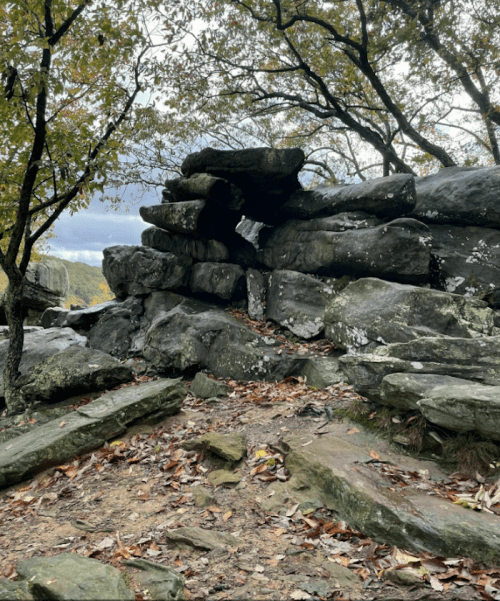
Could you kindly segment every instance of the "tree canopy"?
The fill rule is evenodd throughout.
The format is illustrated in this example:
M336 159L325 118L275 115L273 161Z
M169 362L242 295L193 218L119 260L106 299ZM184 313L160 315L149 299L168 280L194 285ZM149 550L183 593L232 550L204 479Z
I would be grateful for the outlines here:
M20 407L13 398L23 340L21 300L24 275L35 243L45 234L64 210L76 211L86 206L93 192L101 190L119 171L126 144L147 108L148 92L153 84L158 63L158 50L154 42L154 17L151 12L158 4L153 0L82 0L78 3L71 0L18 0L4 3L0 11L0 66L3 88L0 98L0 120L2 124L0 154L0 265L10 281L4 304L10 331L10 349L3 373L8 410Z
M191 126L191 132L221 146L236 146L243 139L276 146L301 146L307 151L309 168L326 179L359 178L396 172L423 174L438 166L500 164L497 135L500 127L499 39L500 3L465 0L203 0L189 4L192 20L179 26L190 32L190 39L168 58L172 91L168 109Z

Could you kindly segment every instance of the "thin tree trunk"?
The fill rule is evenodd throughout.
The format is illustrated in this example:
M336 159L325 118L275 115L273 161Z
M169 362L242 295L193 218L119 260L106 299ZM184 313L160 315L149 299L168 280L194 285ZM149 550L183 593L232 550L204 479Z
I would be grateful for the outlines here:
M5 311L9 328L9 348L3 370L3 380L6 405L8 414L13 414L22 412L25 408L25 404L21 394L16 385L20 375L19 366L21 359L24 340L23 319L23 309L21 303L24 277L18 272L13 277L9 277L9 284L5 296Z

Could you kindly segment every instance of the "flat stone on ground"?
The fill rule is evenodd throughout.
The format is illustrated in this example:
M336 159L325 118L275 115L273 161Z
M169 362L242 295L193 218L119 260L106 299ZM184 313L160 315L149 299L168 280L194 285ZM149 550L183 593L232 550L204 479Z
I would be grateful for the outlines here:
M295 487L300 494L295 501L292 489L288 482L270 485L278 492L268 500L268 504L280 503L273 500L281 488L286 488L289 499L295 502L303 500L307 493L311 499L319 497L327 507L335 510L339 518L346 521L348 525L381 543L388 542L402 548L424 551L447 556L465 556L488 563L497 561L500 542L500 522L496 515L473 512L446 500L415 489L406 489L404 494L390 490L391 484L389 479L385 482L368 466L370 446L362 438L359 446L354 436L349 437L353 442L332 433L315 440L305 447L303 437L293 436L284 439L291 449L286 458L286 465L295 480ZM389 454L379 452L381 461L392 460Z
M170 542L185 544L197 548L210 551L216 549L224 548L228 546L236 547L239 543L238 539L228 533L211 530L207 530L199 527L182 527L166 533L166 537Z
M32 431L0 445L0 486L5 486L22 480L48 467L62 463L74 456L102 446L106 441L125 431L127 425L138 418L161 409L167 415L172 415L178 412L185 397L185 385L179 380L163 379L124 388L111 392L88 404L62 416L58 420L49 422Z

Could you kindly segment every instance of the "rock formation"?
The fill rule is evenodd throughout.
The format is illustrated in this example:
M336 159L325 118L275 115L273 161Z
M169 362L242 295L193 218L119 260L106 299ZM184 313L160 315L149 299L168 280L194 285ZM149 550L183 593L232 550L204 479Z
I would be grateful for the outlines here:
M143 356L161 373L190 373L204 368L216 376L268 380L306 372L305 358L281 356L274 340L257 335L223 311L226 306L245 307L254 318L266 317L303 339L325 336L346 352L339 365L357 390L387 404L401 405L398 394L384 379L399 373L461 378L471 382L469 400L484 409L486 402L476 388L488 385L488 399L499 384L487 360L474 361L471 355L455 364L445 353L432 360L425 357L424 343L444 339L446 350L480 339L488 346L500 334L498 306L500 236L495 197L500 191L499 169L445 169L424 179L400 174L357 184L303 190L296 177L304 161L300 150L251 149L243 151L205 150L185 158L182 177L166 182L162 204L140 208L141 217L152 226L143 231L143 247L114 247L104 250L103 272L119 301L106 307L92 325L83 325L77 311L58 316L58 325L81 324L77 330L88 336L90 346L121 358ZM436 414L451 404L434 401L432 385L410 406L419 407L429 420L444 423ZM389 354L393 348L423 342L402 357Z

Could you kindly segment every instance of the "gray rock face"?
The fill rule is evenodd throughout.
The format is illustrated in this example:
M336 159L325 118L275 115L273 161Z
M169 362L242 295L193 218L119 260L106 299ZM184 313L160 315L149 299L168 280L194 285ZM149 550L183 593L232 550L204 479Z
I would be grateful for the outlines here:
M40 325L42 328L59 327L65 322L66 316L70 311L61 307L48 307L43 313L40 319Z
M454 431L461 432L476 431L485 438L500 441L500 386L486 386L475 383L466 384L460 381L453 385L448 382L429 390L422 400L418 401L418 405L423 415L431 422Z
M324 275L375 275L401 281L417 281L426 280L428 276L431 244L431 236L428 227L417 221L410 219L398 219L386 224L362 229L341 231L319 231L315 228L324 224L329 218L320 220L304 221L292 221L276 229L257 254L259 260L271 269L288 269L308 273L318 273Z
M177 413L185 396L185 385L179 380L163 379L124 388L108 393L88 404L62 416L57 420L48 422L31 431L5 443L0 444L0 486L6 486L22 480L47 467L63 463L74 456L99 447L106 441L122 433L128 424L145 415L160 410L167 416Z
M471 381L450 376L422 373L393 373L384 377L381 383L379 399L381 403L398 408L404 411L413 410L419 410L419 403L422 399L433 397L435 392L439 395L439 391L449 388L458 387L471 386ZM496 388L494 387L480 387L483 388Z
M99 599L103 601L134 601L136 595L125 583L120 570L97 560L71 553L63 553L49 557L35 557L19 562L16 569L22 579L30 582L36 598L55 599L59 601L86 601L90 599Z
M225 312L212 306L171 293L158 293L155 297L155 311L149 306L146 310L146 319L156 316L146 334L143 354L160 371L174 370L183 371L190 369L206 369L216 377L230 377L236 379L250 380L261 379L269 381L282 379L294 371L296 361L287 356L277 355L278 343L273 339L259 336Z
M30 264L26 273L22 301L24 306L39 311L43 311L49 307L62 306L69 291L69 280L67 270L63 263L55 259L46 259L45 261Z
M381 384L380 400L385 404L405 409L419 409L429 421L453 431L460 432L474 431L489 439L500 440L500 385L494 386L489 386L454 377L428 374L403 374L399 373L385 376Z
M98 350L72 346L37 364L23 379L21 390L24 399L28 402L37 400L56 401L82 393L109 389L132 379L132 370L109 355Z
M199 262L193 266L189 285L192 291L199 294L214 296L224 300L238 299L243 297L245 292L246 286L245 273L240 265L225 263Z
M41 329L35 332L25 334L22 357L19 369L21 374L25 374L31 371L36 364L69 347L74 346L85 347L87 338L78 334L70 328L50 328L48 329ZM7 355L9 344L9 340L2 340L0 343L0 374L4 364ZM0 376L0 397L4 397L3 378Z
M140 330L141 320L144 310L142 299L138 297L128 297L125 301L112 306L103 313L96 324L91 328L88 334L89 346L122 359L141 352L143 343Z
M224 244L216 240L207 240L174 233L154 226L143 231L141 237L143 246L150 247L162 252L170 252L175 254L188 256L197 261L205 261L214 262L227 261L229 254L228 250Z
M338 357L313 357L307 358L302 367L299 375L306 378L308 387L323 388L345 381L345 377L340 367Z
M389 282L374 278L363 278L349 285L328 303L325 312L325 327L326 337L342 348L351 350L364 347L368 350L381 344L389 344L395 342L406 342L420 337L437 335L455 337L470 338L492 334L494 326L492 310L482 300L470 299L440 291Z
M489 228L429 225L432 235L432 248L431 253L433 269L433 285L443 290L469 296L494 289L500 286L500 231Z
M410 215L427 223L480 226L487 227L500 227L500 206L498 202L500 191L500 166L484 168L471 168L453 167L440 169L437 173L424 177L415 179L417 198L417 203Z
M308 339L318 336L324 328L324 313L326 301L333 295L333 290L320 280L295 271L285 270L275 270L269 277L268 289L266 297L266 314L268 318L287 328L294 334L303 338Z
M204 173L196 173L188 177L183 177L172 180L167 180L166 187L172 194L174 202L190 200L206 200L208 204L215 204L233 210L238 210L242 207L244 200L241 190L236 186L227 180Z
M241 218L241 212L227 209L214 204L210 205L204 200L192 200L179 202L140 207L140 214L143 220L162 229L176 233L187 234L195 234L208 239L215 238L220 239L226 230L232 232Z
M491 386L500 386L500 336L474 338L424 337L415 339L406 343L396 343L376 348L370 353L346 355L339 358L339 363L348 381L352 383L357 393L384 402L389 392L386 382L390 374L402 378L406 375L412 378L412 374L459 378ZM393 396L391 403L402 408L408 402L413 409L418 399L409 390L407 399L398 400L396 404Z
M205 173L225 179L241 189L245 202L241 208L241 213L253 219L267 223L276 223L283 219L280 215L280 207L294 191L301 188L297 178L298 173L304 163L305 155L301 149L287 149L283 150L267 148L257 148L234 151L222 151L209 148L187 156L182 165L182 171L185 175L190 176L196 173Z
M140 207L140 215L143 220L165 230L185 234L190 234L197 231L199 219L202 212L206 205L206 201L201 200L183 202Z
M146 294L155 290L176 289L186 284L189 278L189 269L192 261L184 257L178 257L171 253L163 253L147 247L135 246L114 246L104 249L103 270L104 275L113 293L119 298L124 298L129 295L137 295Z
M387 219L394 219L412 211L416 203L416 196L415 185L413 176L406 174L398 174L388 177L383 177L356 184L341 186L331 186L321 185L309 191L296 191L282 207L283 213L290 218L307 219L332 215L346 211L365 211Z
M266 288L263 275L259 270L250 268L246 273L247 294L248 306L248 314L251 319L258 320L264 320L264 299L265 301Z

